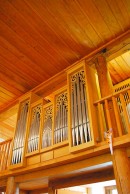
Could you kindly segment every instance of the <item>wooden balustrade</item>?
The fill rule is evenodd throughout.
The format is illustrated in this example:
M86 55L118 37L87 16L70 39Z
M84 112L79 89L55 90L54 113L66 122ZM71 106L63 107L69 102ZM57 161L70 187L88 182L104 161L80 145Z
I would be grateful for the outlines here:
M100 100L94 103L95 107L96 107L98 123L98 128L100 139L100 141L104 141L104 132L108 131L111 129L112 129L114 133L113 134L114 137L121 137L119 136L130 134L130 89L128 88L116 93L113 94L113 95L103 98ZM112 124L112 117L116 118L115 119L115 125Z
M9 159L11 148L12 139L10 139L6 141L0 143L0 171L3 171L7 169L9 165Z

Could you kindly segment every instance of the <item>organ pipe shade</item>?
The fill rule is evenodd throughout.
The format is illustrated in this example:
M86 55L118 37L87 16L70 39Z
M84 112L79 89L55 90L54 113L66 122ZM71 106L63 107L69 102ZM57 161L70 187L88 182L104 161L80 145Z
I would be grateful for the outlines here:
M81 144L89 142L92 140L91 133L89 117L88 113L87 102L86 87L85 74L83 70L81 70L76 73L75 73L70 76L71 88L71 95L70 93L71 99L71 124L72 142L72 146L76 146Z

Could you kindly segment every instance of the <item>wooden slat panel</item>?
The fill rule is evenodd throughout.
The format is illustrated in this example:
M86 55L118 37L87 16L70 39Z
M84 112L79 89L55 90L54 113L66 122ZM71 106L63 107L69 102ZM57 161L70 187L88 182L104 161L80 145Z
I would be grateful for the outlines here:
M53 65L56 64L56 60L54 56L53 57L49 54L48 49L46 49L38 43L37 39L38 35L38 34L35 33L34 29L31 28L29 24L27 24L26 20L24 21L23 19L18 12L18 11L15 10L14 7L9 4L5 0L5 3L3 7L1 7L1 11L3 14L1 18L1 20L5 23L18 35L28 44L35 49L38 53L39 54L41 54L41 57L44 62L44 59L47 64L49 63L50 68L52 68L56 71L54 68L58 68ZM48 67L46 66L44 66L44 70L46 74L50 72L51 74L51 71L48 72ZM44 52L45 57L43 59L42 56ZM6 11L8 10L8 15L6 15ZM33 16L32 18L33 20L35 16ZM50 60L51 57L51 63L49 62ZM15 3L16 5L16 2Z
M98 35L99 35L103 42L104 41L109 39L107 38L112 36L112 35L106 23L105 23L103 18L98 10L98 9L91 0L81 0L83 1L78 0L78 2L82 7L82 8L86 14L86 16L88 19L90 23L96 31Z
M34 26L41 35L44 34L43 38L44 37L53 47L55 51L57 48L57 44L59 48L60 45L60 49L58 49L58 51L62 56L62 52L64 57L64 54L67 54L72 56L72 54L74 54L69 48L69 47L66 48L65 43L62 41L58 39L60 38L56 36L55 32L51 30L49 26L49 29L45 22L42 21L40 17L27 6L27 4L22 1L18 1L18 0L14 2L11 2L16 9L25 17L23 18L28 18L28 22ZM44 7L42 7L42 6L42 2L40 2L39 6L43 8L42 9L43 14L44 12ZM31 1L31 6L33 3L33 1ZM49 18L47 20L51 17L49 15ZM63 47L64 49L64 50L62 49ZM24 7L24 12L23 10ZM38 2L37 0L36 2ZM49 50L48 48L47 50ZM65 52L66 51L68 52Z
M22 38L18 36L20 35L17 35L14 31L1 21L0 20L0 24L1 32L2 36L6 39L18 49L23 53L23 54L28 56L30 60L28 61L32 62L33 65L32 66L34 70L44 75L45 78L48 78L48 75L43 70L41 66L45 63L46 65L47 61L44 60L43 57L39 56L39 55L36 51L36 50L32 48L33 47L28 45L30 44L28 44L21 39Z
M106 0L102 0L98 1L94 0L95 4L97 7L105 22L108 27L108 28L111 32L111 34L116 35L120 30L121 29L123 30L121 25L120 27L120 23L116 20L115 15L116 14L115 9L115 4L112 5L111 1L108 1L108 4ZM111 5L114 10L114 12L112 12L112 10L109 6Z
M112 9L113 15L114 16L116 20L115 22L116 22L121 26L122 30L126 30L129 26L130 20L128 15L127 8L126 8L124 3L122 1L116 0L112 1L114 0L107 0L108 6L109 4L111 11ZM125 22L125 26L124 24ZM111 24L110 25L111 27Z
M79 58L78 57L77 52L80 52L82 47L82 52L83 50L82 46L74 39L74 37L69 32L68 28L59 16L58 17L59 12L58 11L56 15L55 12L57 10L55 10L59 3L63 5L63 1L62 1L58 3L58 1L54 1L53 4L55 5L55 9L51 9L51 2L49 2L49 0L47 5L44 1L39 0L37 1L32 0L34 1L26 1L29 5L40 17L45 24L52 30L53 34L52 38L50 35L50 32L49 34L48 41L51 42L52 46L55 48L56 51L59 47L60 48L59 53L63 56L68 56L68 59L71 60L72 53L73 51L73 57ZM57 46L56 37L59 39L58 45ZM45 29L39 29L40 31ZM48 34L48 33L44 34L47 35ZM68 49L69 53L67 51ZM62 13L62 10L61 11ZM50 19L47 19L48 18Z

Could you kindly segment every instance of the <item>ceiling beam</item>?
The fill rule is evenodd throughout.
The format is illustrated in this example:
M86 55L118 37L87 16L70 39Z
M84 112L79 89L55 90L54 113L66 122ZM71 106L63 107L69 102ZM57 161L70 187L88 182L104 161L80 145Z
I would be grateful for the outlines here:
M112 168L109 169L96 172L94 172L83 174L76 176L68 178L69 177L65 178L56 179L53 181L51 181L51 186L57 189L69 187L75 186L79 186L81 185L95 183L104 181L113 180L114 178L114 173Z

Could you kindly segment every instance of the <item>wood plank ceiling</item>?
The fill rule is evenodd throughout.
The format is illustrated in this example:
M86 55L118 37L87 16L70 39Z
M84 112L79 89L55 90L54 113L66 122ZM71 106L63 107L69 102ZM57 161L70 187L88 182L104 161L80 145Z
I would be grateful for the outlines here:
M110 41L130 29L130 0L52 0L0 0L0 113L10 103L25 93L72 64L86 55L97 49L109 41ZM130 61L126 60L123 55L118 61L112 61L109 65L111 70L111 74L114 84L129 77L130 73ZM118 70L115 66L119 61L123 65L128 62L125 69L126 72L114 77ZM130 51L128 54L130 58Z

